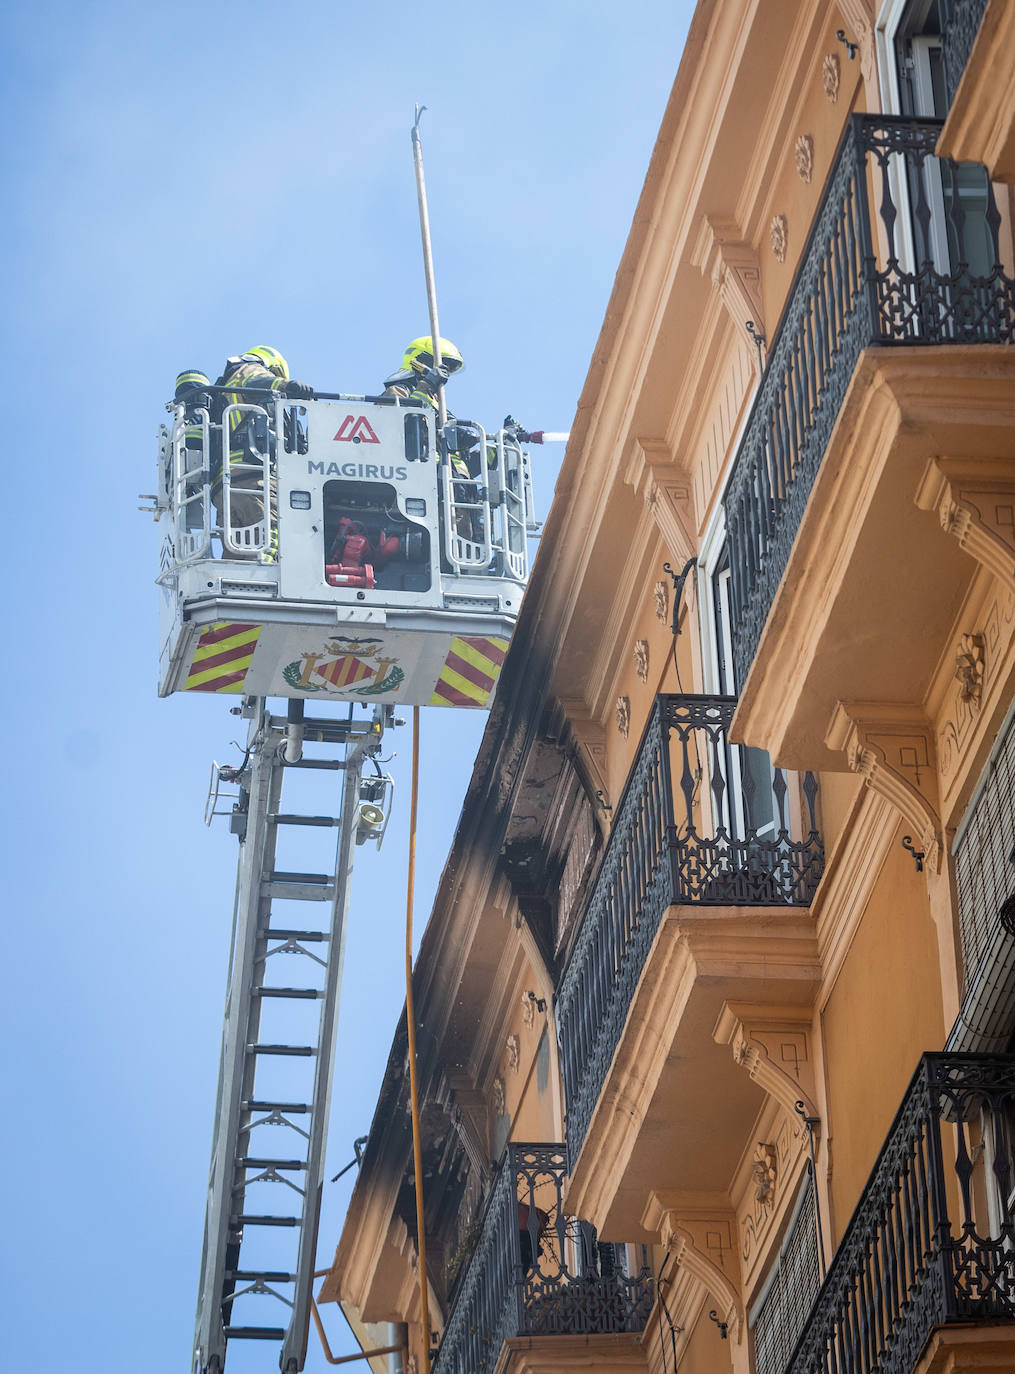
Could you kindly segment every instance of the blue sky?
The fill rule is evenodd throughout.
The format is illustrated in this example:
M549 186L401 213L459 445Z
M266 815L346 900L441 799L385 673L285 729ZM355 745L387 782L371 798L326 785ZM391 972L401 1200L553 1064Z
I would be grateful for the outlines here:
M468 360L449 397L453 410L494 425L509 410L531 428L569 428L683 43L690 5L672 0L496 6L452 2L419 10L349 3L43 3L4 8L3 260L6 266L7 534L7 785L2 798L7 836L4 1143L7 1189L3 1283L10 1351L39 1373L124 1369L181 1374L189 1360L234 877L235 839L201 823L210 760L229 758L238 726L220 699L156 698L155 526L136 510L136 493L153 490L154 435L178 370L195 366L215 376L227 355L267 342L287 354L294 375L328 390L371 391L398 363L406 341L427 330L409 136L414 101L428 105L423 127L442 328ZM346 966L328 1174L350 1159L352 1138L366 1132L400 1004L407 784L401 787L383 856L359 850ZM460 809L484 713L423 711L423 793L416 919L421 930ZM319 1259L331 1258L352 1174L327 1193ZM537 496L545 513L560 452L536 451ZM406 778L410 740L405 730L391 737L396 775ZM230 1374L275 1366L262 1348L251 1360L230 1353ZM331 1315L337 1351L351 1349ZM307 1369L327 1367L312 1343Z

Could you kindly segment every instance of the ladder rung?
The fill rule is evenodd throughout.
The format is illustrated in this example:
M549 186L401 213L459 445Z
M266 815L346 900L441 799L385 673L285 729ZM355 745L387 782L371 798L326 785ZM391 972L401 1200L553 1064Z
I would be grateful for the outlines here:
M298 1160L285 1160L249 1157L243 1157L237 1160L237 1166L241 1168L249 1168L266 1169L270 1168L281 1169L303 1170L307 1169L307 1162Z
M286 768L328 770L344 770L346 765L344 760L330 760L302 759L294 762L282 761Z
M242 1110L252 1112L278 1112L284 1114L304 1114L313 1112L311 1104L277 1102L261 1100L247 1100L242 1103Z
M291 940L299 942L315 942L326 941L330 939L330 934L326 932L301 930L277 929L269 927L263 933L265 938Z
M310 885L315 884L329 886L333 880L332 875L294 871L287 871L275 870L268 875L267 880L273 882L283 882Z
M291 813L269 813L266 820L277 825L284 825L327 828L336 827L341 823L339 818L324 816L312 816L298 815Z
M317 1054L316 1048L309 1046L293 1046L281 1045L247 1044L247 1053L258 1054L307 1057Z
M286 1334L284 1328L253 1327L244 1327L228 1326L223 1329L227 1339L247 1339L282 1340Z
M265 882L262 886L262 894L276 900L292 900L329 901L333 899L335 890L333 885L304 884L279 882Z
M307 999L317 999L324 997L324 992L317 989L304 989L277 987L263 987L253 989L253 994L263 997Z
M298 1227L301 1223L301 1219L297 1217L288 1217L242 1214L230 1216L230 1229L237 1229L246 1225L260 1225L278 1227Z
M226 1270L226 1278L235 1282L258 1281L286 1283L295 1282L297 1275L283 1271Z

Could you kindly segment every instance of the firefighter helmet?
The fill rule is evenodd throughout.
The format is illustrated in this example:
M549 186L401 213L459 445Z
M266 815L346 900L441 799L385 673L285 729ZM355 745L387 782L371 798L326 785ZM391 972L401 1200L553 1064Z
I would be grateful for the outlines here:
M401 365L403 370L419 371L433 366L434 362L433 343L432 336L425 336L413 340L406 348ZM441 336L440 341L442 365L446 367L450 375L464 368L464 361L458 348L450 341Z
M290 378L290 373L288 364L284 357L274 348L259 345L247 350L243 356L255 358L277 377L287 382Z

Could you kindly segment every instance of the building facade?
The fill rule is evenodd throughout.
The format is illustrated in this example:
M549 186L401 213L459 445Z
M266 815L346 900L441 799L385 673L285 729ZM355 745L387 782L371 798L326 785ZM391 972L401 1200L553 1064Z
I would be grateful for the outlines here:
M523 609L416 969L432 1349L440 1374L607 1369L673 1374L1015 1369L1015 297L1015 6L1008 0L700 0L592 362ZM423 1370L404 1022L395 1040L346 1225L319 1297L405 1328L409 1366Z

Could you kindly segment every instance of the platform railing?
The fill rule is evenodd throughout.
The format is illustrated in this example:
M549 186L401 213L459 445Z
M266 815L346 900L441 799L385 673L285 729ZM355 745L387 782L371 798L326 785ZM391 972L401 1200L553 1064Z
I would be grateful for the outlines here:
M953 101L969 58L989 0L938 0L946 86L949 105Z
M986 207L975 215L968 212L960 164L932 157L942 121L853 114L847 124L766 363L724 497L731 567L735 663L739 682L745 682L818 471L862 350L869 345L1011 343L1015 338L1015 283L1000 266L999 215L993 191L984 174L981 189ZM970 271L975 235L981 260L986 247L993 264L984 276Z
M914 1075L788 1365L787 1374L912 1374L931 1330L942 1324L1015 1321L1015 1228L1012 1211L1013 1186L1012 1127L1015 1104L1015 1056L925 1054Z
M595 1335L642 1331L654 1304L654 1286L650 1270L643 1266L633 1277L619 1271L607 1275L592 1271L584 1261L579 1224L563 1212L563 1189L566 1177L565 1147L561 1144L509 1144L481 1220L477 1240L456 1293L433 1367L434 1374L492 1374L505 1340L520 1336Z
M804 907L810 903L822 875L824 856L816 818L817 783L806 773L799 790L802 816L792 823L789 780L782 770L770 769L770 785L760 789L746 752L730 744L728 730L737 699L723 696L662 695L657 698L627 782L556 998L555 1009L565 1090L568 1147L572 1164L577 1156L625 1025L637 983L665 911L672 905Z

